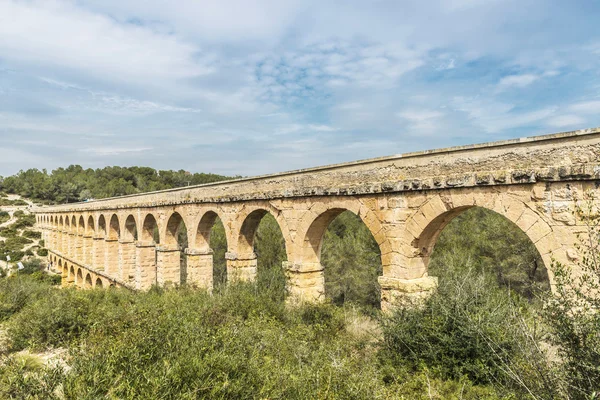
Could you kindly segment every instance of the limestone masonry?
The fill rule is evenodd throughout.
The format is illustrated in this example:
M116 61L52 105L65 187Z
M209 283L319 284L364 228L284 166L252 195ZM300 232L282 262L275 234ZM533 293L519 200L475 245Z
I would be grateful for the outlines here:
M491 143L420 152L223 182L80 203L36 208L35 212L52 260L62 271L64 284L88 287L115 285L144 290L155 284L161 285L185 283L212 289L212 251L209 246L210 231L217 217L224 223L228 245L227 260L228 279L253 279L256 274L256 256L253 250L254 235L262 217L270 212L278 222L285 240L287 259L283 266L286 270L291 298L300 301L317 301L323 298L324 289L323 268L320 262L321 241L328 224L342 212L348 209L358 215L370 230L380 247L383 275L379 279L382 291L382 308L388 308L398 296L424 296L436 286L436 278L427 275L428 261L438 235L448 222L463 211L474 206L484 207L499 213L518 225L535 244L547 267L552 259L575 266L579 256L575 248L578 233L585 234L585 227L574 212L577 204L600 204L600 128ZM181 249L177 244L176 231L183 221L187 227L189 248ZM179 266L182 251L186 259L186 269ZM154 240L155 228L158 232L158 244Z

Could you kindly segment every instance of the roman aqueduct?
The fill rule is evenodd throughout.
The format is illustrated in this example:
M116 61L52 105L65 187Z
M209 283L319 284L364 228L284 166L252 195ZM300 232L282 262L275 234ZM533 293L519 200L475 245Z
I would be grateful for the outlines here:
M226 257L228 279L254 279L258 261L253 246L255 233L262 217L268 213L274 215L284 237L287 260L284 264L291 298L303 301L318 301L324 295L324 277L320 254L324 232L331 221L346 209L359 216L369 229L380 247L383 275L379 277L382 295L382 307L388 307L397 296L421 296L436 287L436 278L428 275L428 262L438 235L450 220L472 206L484 207L502 215L520 227L536 246L547 267L553 259L576 267L579 255L575 247L577 235L587 230L574 211L581 202L597 203L600 195L600 128L580 131L413 153L203 185L80 203L41 207L34 210L53 264L61 270L64 284L85 287L121 286L141 290L157 285L185 283L211 289L213 284L213 258L209 240L211 228L218 216L225 227L228 249ZM187 228L189 248L179 248L176 235L182 221ZM186 271L180 270L181 253L186 257Z

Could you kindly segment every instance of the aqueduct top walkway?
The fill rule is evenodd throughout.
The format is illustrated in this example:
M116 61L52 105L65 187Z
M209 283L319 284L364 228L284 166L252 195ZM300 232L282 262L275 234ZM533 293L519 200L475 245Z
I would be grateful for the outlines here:
M322 297L324 289L320 252L323 235L328 225L339 213L348 210L358 215L370 230L380 247L383 275L379 279L382 290L382 304L385 308L398 295L421 295L435 287L436 280L427 273L429 257L439 233L450 220L469 207L480 206L500 213L521 228L535 244L547 267L553 259L574 265L579 256L574 246L578 234L586 229L573 212L579 201L597 201L600 191L600 128L549 135L413 153L203 185L79 203L37 208L35 212L52 260L62 268L65 280L84 286L115 284L143 290L152 285L185 282L208 288L212 287L212 252L209 245L211 228L218 216L224 224L228 246L227 259L228 276L251 280L256 272L256 256L253 250L254 235L262 217L269 212L275 217L283 234L288 261L284 263L291 296L304 300L316 300ZM181 222L187 227L189 248L180 249L176 237ZM180 258L182 251L187 260L187 271L180 270Z

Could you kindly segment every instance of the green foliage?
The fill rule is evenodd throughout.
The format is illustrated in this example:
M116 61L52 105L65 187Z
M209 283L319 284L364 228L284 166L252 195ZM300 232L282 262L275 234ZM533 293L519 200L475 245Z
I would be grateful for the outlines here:
M36 253L38 257L46 257L48 254L48 250L45 248L39 248Z
M219 291L223 288L227 281L227 273L225 255L227 251L227 241L224 227L220 219L217 217L211 231L210 238L210 247L213 251L213 284L215 291Z
M380 308L380 289L376 278L382 274L382 268L379 247L368 228L359 217L346 210L333 220L326 231L323 243L321 261L324 267L326 296L336 304L340 305L349 302L369 308Z
M429 267L430 275L444 276L446 265L460 261L472 260L471 266L477 273L484 272L494 275L500 285L511 288L529 299L533 299L541 292L549 290L549 281L547 271L536 248L523 231L503 216L492 211L479 207L475 207L465 211L448 224L441 234L434 248Z
M146 167L107 167L100 169L84 169L78 165L72 165L66 168L59 168L49 173L45 170L30 169L6 178L0 182L0 189L9 193L18 194L24 197L48 203L65 203L88 200L95 198L104 198L199 184L221 181L230 178L214 174L190 173L182 170L178 171L159 171ZM26 205L27 203L20 200L13 202L0 198L0 205Z
M348 330L349 319L343 309L328 304L287 307L280 301L261 294L256 284L238 283L215 295L183 288L172 290L153 289L145 293L133 293L122 289L85 291L44 288L45 296L34 298L7 322L10 344L14 350L28 346L39 349L49 346L67 346L69 350L69 370L21 363L12 355L0 367L0 394L23 398L57 398L57 387L66 399L102 398L170 398L185 399L208 398L280 398L291 399L324 398L364 399L381 398L428 399L499 399L493 388L476 386L464 378L459 382L444 381L422 372L415 375L379 362L374 342L360 339ZM23 277L22 284L44 286Z
M10 214L8 212L0 210L0 224L7 222L10 218Z
M441 378L455 380L464 376L476 384L494 384L523 396L534 393L537 398L551 399L558 395L559 389L555 371L549 367L546 353L538 346L546 332L539 329L539 321L527 300L516 293L498 286L495 277L460 266L446 265L446 275L440 282L438 291L420 305L409 302L398 307L390 318L384 321L385 351L393 364L417 371L426 368Z
M51 289L47 284L43 284L33 279L28 279L28 277L17 277L13 275L12 277L0 279L0 321L4 321L18 312L29 303L32 303L38 299L47 297Z
M558 347L561 359L565 391L570 399L596 399L600 394L600 300L600 290L600 216L595 212L589 203L585 208L578 210L579 218L587 224L587 232L581 236L577 248L582 256L579 265L581 272L575 275L568 266L556 262L552 265L556 286L556 294L547 301L544 313L546 323L552 327L552 343Z
M62 373L61 369L54 369L44 368L39 361L24 355L10 355L0 362L0 398L5 399L18 399L25 398L35 400L39 400L58 399L56 391L61 381Z
M24 232L23 230L22 237L23 237L31 239L41 239L41 232L38 231L26 230Z
M29 204L23 200L19 199L15 200L9 200L5 198L0 198L0 206L26 206Z
M274 217L268 212L262 219L257 229L255 241L255 252L258 258L257 263L257 286L259 291L269 291L275 299L284 300L286 293L286 276L282 264L287 258L284 239L278 224Z

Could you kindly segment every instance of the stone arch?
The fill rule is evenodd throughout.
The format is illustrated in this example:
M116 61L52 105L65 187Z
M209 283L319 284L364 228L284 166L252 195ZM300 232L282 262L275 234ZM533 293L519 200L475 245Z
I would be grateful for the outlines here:
M93 286L91 273L88 272L86 275L84 283L84 287L88 289L92 288L92 286Z
M254 239L259 225L263 217L268 213L273 216L277 223L284 239L286 254L289 260L292 249L292 245L287 224L280 214L280 213L270 207L260 207L252 210L245 215L242 216L242 222L238 232L236 247L238 256L250 256L254 254Z
M107 237L107 226L105 217L101 214L98 218L97 231L97 233L100 237L105 238Z
M173 247L178 245L178 240L177 236L178 232L183 223L187 227L185 223L184 219L180 213L175 211L170 216L167 221L163 235L161 235L164 239L162 244Z
M86 235L90 235L91 236L95 234L95 228L94 217L91 215L90 214L87 220L87 224L85 227L85 231Z
M121 236L121 230L119 220L117 214L113 214L110 219L110 221L108 227L107 235L107 239L116 240L120 238Z
M77 220L75 215L72 215L71 220L71 227L72 233L77 233Z
M81 268L77 268L76 278L75 282L77 286L83 287L83 275L82 270Z
M70 220L69 216L65 216L64 223L64 230L68 232L69 232L71 228L70 225Z
M194 246L197 249L203 252L207 252L210 251L210 239L211 231L214 225L217 218L220 218L218 214L214 210L209 210L204 213L201 218L198 224L196 234Z
M75 277L75 269L73 265L71 265L70 268L69 273L69 277L70 277L74 279ZM66 266L66 263L65 264Z
M122 230L124 239L130 241L138 240L138 234L136 218L131 214L125 218L124 225Z
M358 201L343 201L338 204L332 203L328 206L322 204L312 208L310 213L304 217L300 225L298 246L297 250L300 256L300 262L308 264L320 264L323 237L327 228L332 221L344 211L350 211L359 217L369 230L371 234L375 239L380 248L382 256L386 252L389 246L389 242L382 232L382 226L378 219L372 211L357 200ZM385 265L382 257L382 262L385 270Z
M79 217L78 228L77 230L78 234L83 235L85 232L85 220L82 214Z
M554 242L551 227L542 215L517 196L507 193L493 193L468 191L458 194L445 198L439 195L430 198L419 207L406 222L406 235L405 242L410 244L413 250L407 265L411 271L409 278L417 278L427 276L429 261L433 250L441 232L452 220L470 208L479 207L495 212L508 220L518 227L529 239L534 245L541 257L552 285L553 281L550 265L553 253L560 248L562 244Z
M103 288L103 284L101 278L99 277L97 277L94 284L94 288Z
M138 234L141 240L145 242L151 242L160 243L161 239L160 232L158 236L158 242L155 241L155 237L154 233L158 226L157 220L152 213L148 213L144 218L142 228Z

